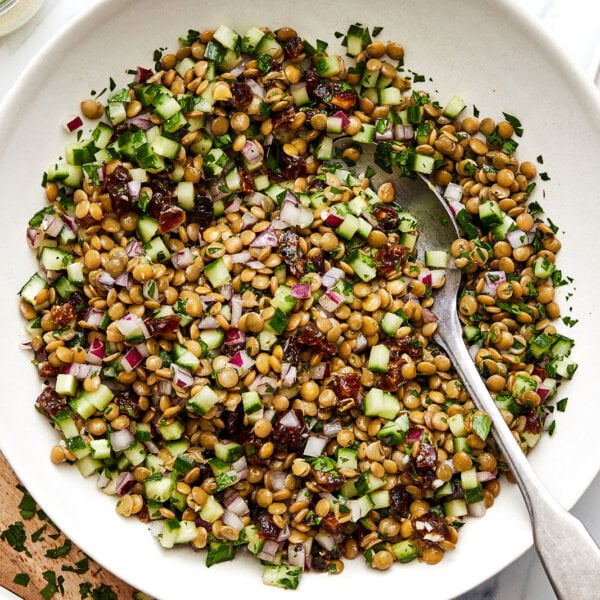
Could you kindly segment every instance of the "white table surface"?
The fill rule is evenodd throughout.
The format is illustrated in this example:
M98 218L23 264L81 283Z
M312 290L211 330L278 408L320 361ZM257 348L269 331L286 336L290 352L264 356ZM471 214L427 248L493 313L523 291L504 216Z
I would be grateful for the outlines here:
M575 62L587 76L599 82L598 67L600 60L600 3L588 0L520 0L520 5L538 19L543 27ZM93 0L45 0L40 10L24 27L0 39L0 102L12 84L29 61L54 34ZM456 600L548 600L554 596L534 551L530 550L498 575ZM597 508L600 504L600 479L599 475L571 512L584 522L596 540L600 542L600 519ZM17 598L0 588L0 600Z

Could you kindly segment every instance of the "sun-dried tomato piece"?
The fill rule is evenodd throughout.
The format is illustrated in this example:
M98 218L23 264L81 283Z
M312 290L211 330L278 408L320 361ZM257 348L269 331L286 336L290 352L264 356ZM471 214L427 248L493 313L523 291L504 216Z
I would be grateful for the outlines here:
M344 85L340 82L335 82L332 87L332 95L330 101L332 105L345 111L349 111L354 107L357 102L358 98L355 90L348 86Z
M286 264L289 268L293 276L300 277L304 276L306 267L306 260L302 251L299 245L299 235L293 231L288 229L282 232L279 239L280 249L280 253Z
M360 392L361 386L360 378L356 374L351 373L347 374L342 374L336 378L333 386L333 390L339 399L350 398L356 398Z
M398 213L396 209L388 205L378 205L373 210L373 215L377 220L380 227L387 232L397 229L398 225Z
M332 492L340 489L346 480L344 476L334 471L320 471L312 468L311 472L314 482L325 492Z
M274 420L273 429L273 439L284 447L289 451L299 451L304 447L308 433L308 429L302 411L298 409L291 409L282 413L278 413Z
M302 38L298 36L295 36L287 42L284 46L284 51L286 55L289 59L294 59L299 57L304 51L304 44Z
M167 315L162 317L147 319L144 322L152 336L175 333L178 329L180 324L180 317L174 314L172 315Z
M202 194L196 194L194 201L194 207L188 216L188 220L191 222L197 223L201 229L205 229L209 227L214 219L214 205L211 198Z
M294 364L300 362L300 348L299 343L298 336L294 335L291 335L284 340L282 345L283 351L283 355L288 363L289 362Z
M279 163L282 176L286 179L293 180L301 177L305 177L307 173L306 162L305 158L302 156L290 156L282 152Z
M114 401L117 405L119 409L119 413L136 419L140 417L143 412L139 405L139 397L132 391L128 389L117 392L115 395Z
M51 307L50 312L51 319L54 325L58 328L64 327L76 318L76 313L72 305L68 302L62 302Z
M152 190L152 197L146 209L147 213L154 218L158 220L162 211L165 206L175 204L175 201L168 186L168 184L161 179L156 179L149 184Z
M412 517L413 532L415 537L422 545L436 545L446 540L450 540L450 532L448 524L444 518L431 512L428 512Z
M397 272L401 271L403 263L405 262L409 252L408 248L399 244L394 244L388 243L377 251L374 258L378 274L385 274L397 271Z
M111 173L106 176L106 188L112 203L112 207L118 215L123 215L132 210L132 205L130 192L128 184L132 179L131 175L128 169L119 164Z
M241 184L241 191L244 193L250 193L256 190L254 176L250 173L241 165L237 167L240 178Z
M67 404L65 398L57 393L51 386L46 386L36 400L36 405L49 417L54 417L63 409L67 408Z
M315 323L309 322L300 333L298 339L299 343L313 349L326 355L334 355L338 348L332 343L327 341L324 335L317 327Z
M390 511L392 516L398 520L408 517L409 513L409 508L412 501L412 497L404 485L399 484L390 489Z
M276 541L281 533L281 530L275 523L272 516L266 512L260 512L255 519L255 525L257 526L259 535L262 539L268 539L274 541Z
M534 434L538 434L542 433L543 429L543 422L542 417L540 413L537 408L533 406L525 406L520 414L526 418L525 428L528 433Z
M330 512L321 519L321 527L326 530L326 531L335 535L340 533L344 527L344 523L340 523L340 522L333 513Z
M418 450L416 455L413 459L413 462L416 469L431 469L436 467L438 454L437 453L437 448L428 442L420 441L418 444Z
M253 96L252 90L250 86L246 83L242 82L236 82L231 86L232 98L230 99L230 103L233 107L238 109L243 108L247 106L252 102Z
M289 107L289 108L272 114L271 118L274 130L278 131L286 129L294 120L296 112L293 107Z
M186 213L180 206L173 204L166 204L161 209L158 220L159 224L159 229L161 233L166 233L177 228L186 221Z

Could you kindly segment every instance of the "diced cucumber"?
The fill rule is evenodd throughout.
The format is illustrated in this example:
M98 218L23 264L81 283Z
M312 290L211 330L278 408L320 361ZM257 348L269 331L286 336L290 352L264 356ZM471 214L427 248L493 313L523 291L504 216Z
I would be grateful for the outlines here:
M101 461L109 459L112 451L109 440L105 438L98 439L94 439L89 442L90 455L93 459Z
M462 111L466 106L466 104L462 98L456 95L454 95L448 102L441 113L446 117L452 119L456 118Z
M280 309L276 308L273 315L265 324L266 329L277 335L281 335L285 329L288 323L289 319L289 315L285 313Z
M41 277L38 273L34 273L20 290L19 295L22 299L30 304L35 305L40 292L48 287L48 282Z
M244 411L246 414L250 414L260 410L264 407L257 391L246 391L241 394L241 398Z
M193 396L187 400L186 408L192 412L204 416L219 402L219 397L217 393L208 386L205 385Z
M152 151L157 155L165 158L174 159L176 158L181 147L180 143L161 135L157 135L150 144ZM177 100L173 99L178 106Z
M378 344L371 347L367 368L374 372L384 373L388 371L388 366L390 358L390 348L384 344Z
M280 55L282 51L282 47L273 36L271 33L262 36L256 47L256 55L266 54L272 57Z
M425 262L426 266L433 268L445 269L449 267L450 261L450 255L447 251L443 250L426 250L425 253Z
M355 24L349 26L346 36L346 47L348 55L355 57L359 55L363 50L365 46L365 39L368 39L368 31L360 25Z
M477 472L475 466L461 473L461 486L464 492L467 504L473 504L481 501L484 499L482 486L477 477Z
M42 248L39 258L39 260L46 270L53 271L57 271L64 270L73 261L74 257L72 254L58 248L46 246Z
M377 271L372 257L358 251L351 254L347 263L352 267L355 275L365 282L369 282L377 277Z
M206 346L207 350L212 350L221 347L224 339L224 331L220 329L208 329L200 332L199 338Z
M467 433L465 426L463 414L461 413L456 413L447 418L447 423L450 430L455 437L466 437Z
M415 545L412 541L407 539L408 540L402 540L396 543L391 546L391 550L395 557L397 561L402 563L406 563L410 562L415 559L419 556L417 549Z
M479 219L485 224L489 226L501 224L503 220L503 213L497 201L493 200L487 200L480 203L479 208Z
M86 478L98 472L103 466L101 462L92 458L89 454L76 461L75 464L81 475Z
M215 39L225 47L233 50L237 50L240 40L240 35L226 25L222 24L216 29L213 35L214 40Z
M263 547L266 540L260 536L257 526L252 524L244 527L242 531L244 537L247 541L247 547L250 552L255 555L259 554Z
M175 440L179 440L185 432L185 426L182 421L175 420L169 423L163 425L159 424L157 427L160 434L163 439L170 441Z
M64 409L59 411L54 418L55 423L60 429L65 439L79 436L79 431L71 414L68 409Z
M125 104L124 102L107 102L106 109L106 113L110 121L114 125L121 123L127 119Z
M359 229L359 219L354 215L349 213L345 215L344 220L336 229L336 231L339 235L349 241Z
M546 279L551 276L555 269L555 264L550 261L546 256L539 256L533 261L532 268L534 276L541 279Z
M296 300L291 295L291 287L284 285L280 285L277 289L271 301L271 305L277 309L281 310L284 314L288 314L292 312L296 304Z
M406 434L410 426L409 418L407 413L403 413L395 419L383 425L377 434L377 438L384 440L389 444L397 444L403 442L406 437Z
M414 171L424 174L431 174L435 167L435 157L418 153L415 153L413 161L413 167Z
M575 341L572 339L560 334L555 334L552 338L553 343L550 349L549 353L553 358L557 358L564 357L569 355L574 345Z
M103 149L109 144L113 134L114 129L107 124L103 122L99 122L96 126L92 133L92 139L97 149Z
M233 463L234 462L241 457L243 453L243 449L241 445L235 442L223 442L217 441L214 445L215 456L220 459L229 463Z
M363 143L372 143L375 138L376 129L375 125L367 123L362 123L361 130L352 137L353 140Z
M179 206L185 210L189 211L194 209L195 191L193 182L187 181L180 181L177 186L177 201Z
M357 452L355 449L338 446L336 454L337 464L338 469L342 468L352 470L358 470L358 463Z
M562 356L552 360L546 367L546 372L553 377L557 376L566 379L571 379L578 367L578 364L572 359L566 356Z
M130 446L130 447L125 449L123 452L133 467L140 465L145 462L147 451L144 445L137 441Z
M262 579L263 584L282 588L296 590L299 584L299 579L303 569L301 567L291 566L283 564L279 565L273 564L265 564Z
M367 416L377 416L391 420L395 418L400 410L400 403L396 396L377 388L371 388L367 393L364 399L363 404L364 414Z
M257 27L251 27L242 38L241 43L242 51L248 53L253 53L262 39L266 35L263 31Z
M231 275L225 263L221 257L207 264L204 269L204 274L214 289L215 288L219 288L231 281Z
M315 155L317 159L322 161L326 161L331 159L333 155L333 140L330 136L324 135L321 139L318 145L316 150Z
M150 260L154 263L161 263L165 262L170 258L171 254L164 241L160 236L156 236L143 245L143 249Z
M444 510L444 515L447 517L460 517L468 515L468 509L465 500L461 498L458 498L445 502L443 506Z
M171 496L172 493L175 488L174 482L171 476L152 475L145 480L144 481L144 494L147 499L162 503L167 502Z
M138 234L142 242L146 243L150 241L157 233L159 229L159 225L158 220L146 215L142 215L138 217L136 226Z
M400 89L395 87L385 87L379 91L379 105L396 106L403 102L403 98L402 93Z
M394 337L398 331L405 323L405 319L397 314L389 312L385 312L381 319L380 326L382 330L389 336Z
M219 502L213 495L209 495L199 514L201 518L205 521L209 523L213 523L222 517L224 513L224 508Z
M55 389L57 393L66 396L73 397L77 394L78 382L74 375L59 373L56 378Z
M314 65L318 76L320 77L329 78L335 76L339 74L341 70L340 62L336 56L322 56L314 61Z

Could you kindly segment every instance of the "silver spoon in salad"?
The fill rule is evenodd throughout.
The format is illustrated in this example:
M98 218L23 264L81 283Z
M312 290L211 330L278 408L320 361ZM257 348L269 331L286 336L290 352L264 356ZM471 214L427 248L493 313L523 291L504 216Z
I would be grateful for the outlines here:
M530 464L485 385L464 342L462 326L458 316L457 302L462 272L456 268L447 268L444 286L436 289L433 311L437 320L437 328L434 339L446 352L475 404L489 416L494 438L519 486L531 519L534 545L554 591L560 599L586 600L600 591L600 549L582 523L555 500L545 487ZM413 177L395 177L377 166L374 155L376 144L358 144L361 156L352 168L355 173L368 173L374 189L386 182L393 183L395 194L394 203L408 211L417 219L419 233L416 244L417 258L424 261L426 251L449 250L451 245L460 235L456 220L447 202L435 187L421 173ZM351 138L340 138L334 142L335 153L340 155L349 145L358 146Z

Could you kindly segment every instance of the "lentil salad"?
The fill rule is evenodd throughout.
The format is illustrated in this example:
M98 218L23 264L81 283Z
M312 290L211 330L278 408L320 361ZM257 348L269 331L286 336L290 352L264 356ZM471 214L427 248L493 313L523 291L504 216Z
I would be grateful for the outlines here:
M343 569L340 559L362 553L375 569L418 557L433 564L455 545L464 515L492 505L500 487L496 475L505 468L493 444L485 414L476 411L445 357L430 340L435 324L431 287L444 283L438 269L414 262L410 252L419 228L391 202L390 188L370 189L367 177L330 163L327 146L337 134L378 137L381 160L405 171L426 170L455 205L466 236L450 249L454 264L467 275L459 310L480 371L525 449L534 445L545 425L542 407L562 377L570 377L576 365L567 359L571 341L557 334L551 321L560 315L554 297L554 257L561 243L527 204L536 165L515 160L512 122L451 117L425 92L414 92L396 64L404 55L400 45L368 41L349 30L347 49L352 55L357 37L362 39L353 70L286 29L259 34L256 48L221 29L189 37L176 54L163 55L155 72L140 72L131 88L112 93L106 108L91 100L81 107L85 117L108 115L108 123L67 151L67 163L48 168L46 192L51 206L33 218L29 235L46 273L23 288L22 299L41 376L52 381L37 401L62 431L66 440L52 451L54 462L75 462L86 476L101 471L106 493L119 493L118 512L160 523L161 544L187 543L208 548L208 564L231 558L242 545L276 567L265 571L268 582L296 583L301 564L332 572Z

